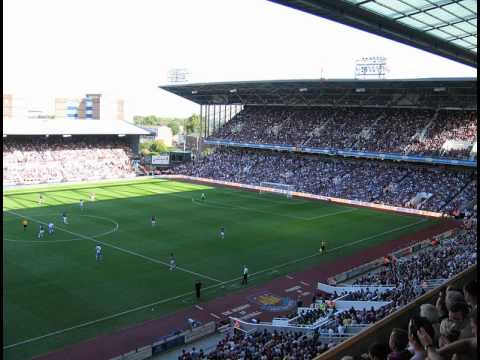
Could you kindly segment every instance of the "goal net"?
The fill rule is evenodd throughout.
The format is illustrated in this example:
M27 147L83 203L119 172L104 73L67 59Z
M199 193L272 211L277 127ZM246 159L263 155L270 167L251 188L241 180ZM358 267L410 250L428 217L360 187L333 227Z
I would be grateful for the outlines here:
M270 182L261 182L260 185L261 189L260 190L260 194L265 193L275 193L284 195L288 198L292 198L292 195L295 190L295 189L294 185L278 183Z

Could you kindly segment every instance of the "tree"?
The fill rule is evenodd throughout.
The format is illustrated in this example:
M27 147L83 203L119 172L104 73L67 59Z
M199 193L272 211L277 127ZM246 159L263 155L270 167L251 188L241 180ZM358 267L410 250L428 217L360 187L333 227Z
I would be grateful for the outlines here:
M198 114L192 114L186 121L186 133L189 134L195 133L196 134L200 133L200 129L201 123L200 118Z
M152 141L149 147L150 152L152 153L156 153L158 154L168 152L168 148L162 140L156 140Z
M151 144L151 142L149 141L144 141L146 142L141 142L139 146L140 153L144 156L146 156L150 154L150 152L149 148Z
M172 135L177 135L180 131L180 127L178 123L178 121L174 120L170 120L167 124L167 125L172 131Z

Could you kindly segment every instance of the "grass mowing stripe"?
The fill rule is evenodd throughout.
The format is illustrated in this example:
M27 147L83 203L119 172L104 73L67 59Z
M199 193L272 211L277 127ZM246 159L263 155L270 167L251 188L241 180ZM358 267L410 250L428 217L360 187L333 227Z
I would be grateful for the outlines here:
M4 346L2 350L5 350L53 336L108 320L116 318L130 313L142 310L146 308L176 300L194 294L194 291L190 291L170 298L164 299L145 305L137 307L115 314L90 321L33 338L24 340L16 343ZM330 253L341 249L347 247L361 243L372 239L381 236L408 228L427 221L427 219L422 219L422 220L402 226L374 235L367 237L327 250ZM251 278L273 270L300 262L320 255L317 253L313 254L278 265L253 273L249 276ZM238 277L231 280L212 285L204 288L203 292L241 280L244 277Z
M110 247L122 252L142 258L149 261L169 267L171 265L167 263L160 260L149 257L126 249L104 242L88 236L73 232L61 227L57 226L56 228L60 230L70 234L76 236L89 240L96 243L99 243L107 247ZM176 269L190 274L199 277L219 283L222 283L222 281L211 277L206 275L191 271L187 269L177 266ZM14 215L21 218L25 218L40 224L47 225L47 223L33 218L31 217L20 214L13 211L7 210L6 212Z

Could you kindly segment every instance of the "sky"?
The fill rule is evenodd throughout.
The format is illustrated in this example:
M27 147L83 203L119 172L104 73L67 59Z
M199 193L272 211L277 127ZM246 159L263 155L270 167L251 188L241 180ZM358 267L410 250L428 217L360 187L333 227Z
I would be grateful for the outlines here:
M80 97L87 93L100 93L125 100L126 119L130 119L135 115L153 115L169 117L184 117L199 111L198 105L161 90L157 86L168 83L167 73L173 68L188 68L188 82L238 81L253 80L340 78L353 78L355 60L367 56L386 56L389 70L387 78L460 77L476 77L476 69L428 53L423 51L321 18L263 0L3 0L3 92L13 95L31 108L53 112L55 97Z

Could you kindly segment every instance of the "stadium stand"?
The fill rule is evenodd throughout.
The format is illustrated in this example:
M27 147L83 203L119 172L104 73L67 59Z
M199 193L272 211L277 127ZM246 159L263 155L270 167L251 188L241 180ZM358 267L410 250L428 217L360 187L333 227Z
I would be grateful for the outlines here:
M88 137L76 138L51 137L23 138L8 138L3 141L3 184L14 184L18 185L95 180L110 178L125 178L135 176L131 163L132 153L128 145L118 138L98 137L94 139Z
M138 146L138 136L148 132L127 123L120 121L113 123L101 120L83 121L59 120L35 120L27 121L20 119L5 121L3 125L3 186L8 186L93 180L135 177L135 173L132 164L135 150Z
M301 108L248 106L209 138L211 139L225 140L263 144L288 145L335 149L343 149L428 156L435 156L451 158L469 158L474 143L476 139L477 121L476 112L447 110L438 111L421 109L343 108Z
M396 163L366 160L356 160L262 150L247 150L235 148L218 148L212 155L198 159L192 163L176 168L174 173L256 185L266 181L293 184L298 191L328 196L436 211L441 211L445 208L455 211L471 211L473 206L471 195L476 187L476 171L469 169L446 168L406 165ZM459 208L453 204L458 204Z

